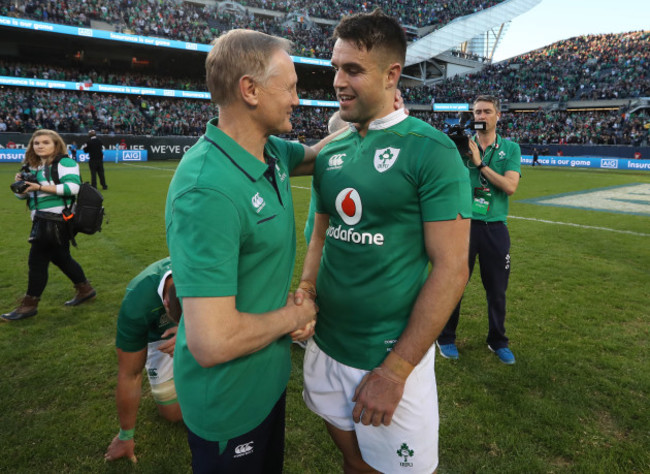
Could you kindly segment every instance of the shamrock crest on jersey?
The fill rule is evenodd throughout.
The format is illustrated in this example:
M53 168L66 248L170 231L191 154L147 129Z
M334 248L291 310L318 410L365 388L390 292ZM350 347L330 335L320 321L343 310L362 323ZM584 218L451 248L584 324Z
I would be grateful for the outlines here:
M394 164L398 157L401 150L390 147L389 148L381 149L376 150L374 157L374 166L377 171L381 173L385 172Z

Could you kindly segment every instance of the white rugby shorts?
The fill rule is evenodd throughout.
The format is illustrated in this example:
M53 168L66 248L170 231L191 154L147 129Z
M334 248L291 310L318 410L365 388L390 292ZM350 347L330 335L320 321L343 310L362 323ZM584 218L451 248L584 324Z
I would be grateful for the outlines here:
M173 358L167 354L157 350L159 346L167 340L160 340L148 344L148 348L147 359L145 367L150 382L152 395L157 404L161 405L165 405L177 402L177 397L173 377Z
M342 364L326 355L311 338L307 345L303 364L304 386L303 397L307 406L327 422L344 431L355 431L364 461L379 472L390 473L431 474L438 466L438 433L439 421L437 391L435 376L435 345L431 348L409 376L405 385L404 393L389 426L381 425L377 427L354 422L352 418L354 392L361 380L369 372Z

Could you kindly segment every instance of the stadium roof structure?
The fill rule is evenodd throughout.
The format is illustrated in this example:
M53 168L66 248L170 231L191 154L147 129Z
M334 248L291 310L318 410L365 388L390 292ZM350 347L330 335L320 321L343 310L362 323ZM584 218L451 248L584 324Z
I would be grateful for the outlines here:
M543 0L506 0L496 5L476 13L457 18L446 25L410 44L407 49L405 72L404 76L428 84L453 76L453 72L467 72L478 69L485 63L490 63L497 46L504 35L511 20L538 5ZM451 71L443 63L451 63L458 66ZM457 51L462 53L454 58L450 51Z

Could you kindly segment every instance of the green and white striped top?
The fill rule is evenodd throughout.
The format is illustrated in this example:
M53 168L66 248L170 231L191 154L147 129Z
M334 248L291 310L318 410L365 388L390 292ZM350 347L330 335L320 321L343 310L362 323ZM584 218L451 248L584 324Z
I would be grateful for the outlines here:
M29 199L28 204L33 216L35 211L38 210L54 213L61 213L65 207L66 201L70 203L70 198L77 195L79 191L81 180L78 164L72 159L68 157L63 157L58 164L59 185L54 182L51 171L48 169L46 174L46 166L39 166L36 170L31 169L32 172L36 171L38 183L42 185L56 185L56 194L47 193L42 191L31 192L24 195L15 195L20 199Z

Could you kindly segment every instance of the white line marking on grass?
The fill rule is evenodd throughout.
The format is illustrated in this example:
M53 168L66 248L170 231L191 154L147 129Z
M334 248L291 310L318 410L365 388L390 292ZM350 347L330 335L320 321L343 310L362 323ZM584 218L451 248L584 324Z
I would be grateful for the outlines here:
M602 227L584 225L572 223L560 222L541 219L515 216L508 216L509 218L533 221L551 224L564 225L587 229L601 230L625 234L647 237L650 237L650 234L608 228ZM162 168L145 165L141 165L129 163L125 165L136 167L156 169L158 170L175 171L175 169ZM290 186L293 188L307 190L311 190L311 187L295 186Z
M124 163L124 165L132 167L136 167L150 169L161 170L174 172L177 168L169 169L171 168L166 168L158 167L147 165L142 165L130 163Z
M572 223L552 221L548 220L533 218L514 216L508 216L508 218L526 220L539 222L553 224L564 225L588 229L601 230L613 232L633 235L646 237L650 237L650 234L636 232L623 230L614 229L602 227L584 225Z

